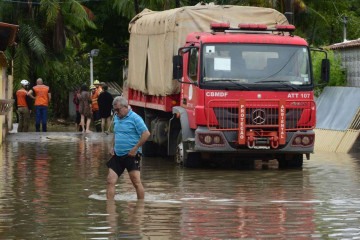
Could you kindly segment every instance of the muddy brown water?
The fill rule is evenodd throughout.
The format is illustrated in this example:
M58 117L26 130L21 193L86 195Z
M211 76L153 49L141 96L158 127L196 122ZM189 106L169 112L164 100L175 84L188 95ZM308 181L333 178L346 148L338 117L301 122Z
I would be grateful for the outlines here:
M303 170L278 170L274 164L266 168L257 168L253 170L239 170L215 168L185 169L174 164L171 160L162 158L144 158L142 162L142 178L146 192L145 201L137 201L135 193L126 174L118 180L116 201L108 202L105 198L105 189L107 169L104 165L108 158L110 135L98 133L87 134L57 133L28 133L11 135L1 148L0 161L0 239L360 239L360 153L340 154L321 152L312 155L310 161L305 161Z

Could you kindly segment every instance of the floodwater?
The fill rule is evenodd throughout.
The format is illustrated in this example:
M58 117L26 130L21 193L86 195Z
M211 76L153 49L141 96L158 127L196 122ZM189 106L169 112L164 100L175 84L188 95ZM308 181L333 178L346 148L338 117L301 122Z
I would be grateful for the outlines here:
M89 134L43 135L29 132L26 137L14 137L2 145L0 153L0 239L250 239L360 239L360 154L340 154L320 152L313 154L311 161L305 161L303 170L278 170L275 164L250 170L214 169L184 169L176 165L168 159L156 158L144 158L142 162L142 178L146 192L145 201L137 201L135 192L126 173L118 180L116 201L106 201L105 193L107 169L105 163L109 157L108 153L110 136L95 133Z

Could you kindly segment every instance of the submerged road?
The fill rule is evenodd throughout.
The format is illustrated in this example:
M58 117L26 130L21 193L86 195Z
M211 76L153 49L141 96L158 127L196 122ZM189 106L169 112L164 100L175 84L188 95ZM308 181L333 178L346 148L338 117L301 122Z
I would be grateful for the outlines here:
M9 135L0 152L0 239L208 239L360 239L360 151L349 154L341 154L318 152L312 155L310 161L305 160L303 170L278 170L275 164L271 164L266 168L257 168L253 170L238 170L215 168L185 169L174 164L173 160L162 158L144 158L142 162L142 179L146 192L145 201L137 201L135 192L127 175L121 176L118 182L115 202L106 201L105 196L107 168L104 166L108 158L109 144L112 136L101 133L19 133Z

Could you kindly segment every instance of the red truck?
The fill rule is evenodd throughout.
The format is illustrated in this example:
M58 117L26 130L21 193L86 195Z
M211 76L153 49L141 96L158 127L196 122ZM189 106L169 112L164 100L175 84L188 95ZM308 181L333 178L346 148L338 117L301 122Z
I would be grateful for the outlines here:
M134 18L129 25L130 36L128 78L124 85L124 91L132 108L143 117L151 133L151 138L142 150L145 155L160 154L174 157L176 161L186 167L196 167L203 161L213 162L226 161L239 165L253 165L255 160L265 160L278 159L279 168L302 168L304 153L308 160L314 149L316 116L316 109L313 90L314 86L309 46L305 40L292 34L296 27L289 25L285 16L273 9L265 8L236 6L200 5L180 8L159 12L145 10ZM322 69L325 82L329 71L328 59L324 59Z

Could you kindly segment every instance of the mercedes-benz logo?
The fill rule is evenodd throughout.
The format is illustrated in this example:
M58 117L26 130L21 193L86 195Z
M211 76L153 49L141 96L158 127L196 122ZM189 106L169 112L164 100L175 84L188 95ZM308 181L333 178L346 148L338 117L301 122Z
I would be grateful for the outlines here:
M260 109L257 109L253 111L252 116L252 122L257 125L264 124L266 120L266 114L264 110Z

